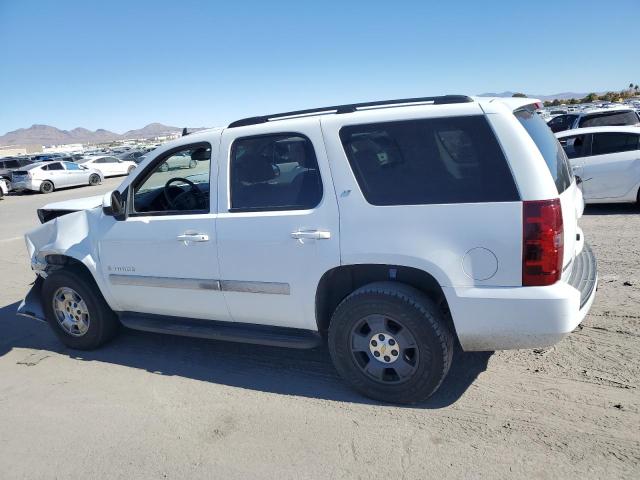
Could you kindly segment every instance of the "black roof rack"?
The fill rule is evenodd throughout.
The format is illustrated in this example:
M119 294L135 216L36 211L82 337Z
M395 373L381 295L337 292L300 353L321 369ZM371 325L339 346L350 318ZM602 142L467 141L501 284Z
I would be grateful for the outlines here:
M235 121L229 124L228 128L238 127L265 123L270 121L292 117L307 116L332 113L336 114L351 113L361 109L390 106L399 106L409 104L431 103L436 105L445 104L467 103L474 101L470 97L462 95L443 95L445 96L422 97L390 100L349 104L301 110L246 118Z

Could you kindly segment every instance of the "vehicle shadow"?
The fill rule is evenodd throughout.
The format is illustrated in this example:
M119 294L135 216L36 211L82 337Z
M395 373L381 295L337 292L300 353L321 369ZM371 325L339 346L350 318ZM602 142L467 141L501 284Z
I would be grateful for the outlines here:
M326 347L310 350L300 350L243 344L155 334L124 329L114 341L95 351L80 351L68 349L61 344L46 324L16 315L17 303L0 308L0 358L16 348L24 348L54 352L81 361L100 361L144 370L160 375L177 376L242 388L280 394L375 405L381 404L366 398L353 391L341 380L333 367ZM411 407L422 409L440 409L455 403L486 368L491 352L463 352L457 348L451 370L438 392L426 402Z
M637 204L625 203L619 204L591 204L585 206L584 215L625 215L638 214L640 213L640 209Z

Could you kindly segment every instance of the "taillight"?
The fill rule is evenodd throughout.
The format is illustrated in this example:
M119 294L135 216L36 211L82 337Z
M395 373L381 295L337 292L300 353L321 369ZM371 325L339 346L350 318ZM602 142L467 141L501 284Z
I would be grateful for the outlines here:
M523 231L522 286L539 286L550 285L558 281L561 277L563 258L563 226L561 205L559 199L531 201L523 201Z

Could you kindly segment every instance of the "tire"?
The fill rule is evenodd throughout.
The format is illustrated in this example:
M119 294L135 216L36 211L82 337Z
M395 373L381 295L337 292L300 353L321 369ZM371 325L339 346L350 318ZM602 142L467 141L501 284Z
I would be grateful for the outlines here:
M159 171L160 170L162 172L167 172L169 169L169 167L167 163L163 163L160 167Z
M100 184L101 183L101 179L99 175L94 173L95 174L91 174L89 178L89 185L92 186L96 186Z
M73 269L53 271L45 280L42 289L42 302L46 318L50 326L61 341L67 346L74 349L89 350L99 347L114 337L118 330L119 321L102 296L92 278L88 278L87 274L79 273ZM69 316L75 316L72 320L74 324L69 323ZM73 310L67 309L68 314L64 314L65 306ZM56 311L54 304L62 308Z
M132 166L128 168L127 172L128 176L130 174L134 171L136 167L134 166Z
M355 291L339 304L331 319L328 342L330 354L338 373L356 390L370 398L386 402L408 404L424 401L438 389L450 369L454 347L454 338L438 308L424 293L407 285L394 282L377 282L362 287ZM416 347L403 347L403 343Z
M47 194L53 192L55 188L53 183L50 181L46 180L41 183L41 184L39 189L40 193Z
M189 168L192 169L196 168L197 164L197 161L195 160L190 160L189 164Z

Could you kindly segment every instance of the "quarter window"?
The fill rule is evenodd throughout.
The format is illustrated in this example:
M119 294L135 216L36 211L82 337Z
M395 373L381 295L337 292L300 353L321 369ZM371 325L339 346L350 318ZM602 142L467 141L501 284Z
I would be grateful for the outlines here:
M321 200L323 191L316 155L311 141L305 136L298 134L275 134L241 138L236 140L231 148L230 174L231 211L293 210L311 209L318 205Z
M486 120L481 116L459 117L392 122L342 127L340 134L342 143L355 176L366 200L373 205L398 205L517 201L519 197L514 181L504 156Z
M639 147L639 135L633 134L610 132L605 133L598 133L594 134L592 149L593 151L593 155L598 155L637 150Z

